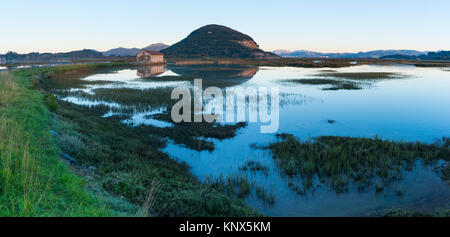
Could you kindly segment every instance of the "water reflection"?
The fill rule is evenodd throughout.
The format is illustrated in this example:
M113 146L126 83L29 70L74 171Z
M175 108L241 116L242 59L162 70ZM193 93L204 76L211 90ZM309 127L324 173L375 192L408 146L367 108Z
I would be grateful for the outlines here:
M144 66L138 67L137 72L137 76L141 77L142 78L155 77L162 74L165 70L164 65L150 65L148 66Z
M238 85L246 82L253 78L257 73L260 68L252 66L230 65L193 65L191 66L178 66L170 67L170 70L176 73L181 76L185 77L194 78L199 78L203 79L203 86L206 87L213 86L221 88L230 87Z
M231 65L195 65L191 66L181 66L171 67L170 69L176 73L183 76L187 76L197 78L201 78L205 80L216 79L242 79L247 80L252 78L258 71L258 67L249 66Z

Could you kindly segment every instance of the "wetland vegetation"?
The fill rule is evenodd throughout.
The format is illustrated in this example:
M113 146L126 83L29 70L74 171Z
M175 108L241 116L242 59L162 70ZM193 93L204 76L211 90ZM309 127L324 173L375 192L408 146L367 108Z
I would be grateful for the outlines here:
M358 90L362 89L361 85L358 84L354 82L345 81L341 80L323 79L287 79L289 80L284 80L281 82L294 83L298 83L308 85L325 85L329 87L325 87L321 89L323 90Z
M398 79L407 77L408 76L399 73L389 72L337 72L329 71L331 72L319 73L314 75L314 76L319 77L344 79L355 80L373 80L392 79Z
M376 216L385 217L450 217L450 209L441 209L434 212L428 213L419 212L414 210L402 208L392 208L390 209L384 210L379 212Z
M263 202L263 204L269 206L273 206L275 202L275 196L273 190L269 190L265 187L249 180L246 176L240 175L229 175L225 177L221 175L217 178L208 177L205 182L207 184L216 190L217 190L230 196L240 199L244 199L248 198L252 196Z
M352 188L362 191L373 190L378 193L383 191L384 187L402 178L403 170L410 170L417 165L418 161L428 164L435 164L441 161L449 162L450 158L450 138L444 138L439 142L432 144L387 141L377 138L359 138L328 136L323 136L303 141L289 134L278 134L279 141L273 143L268 146L277 165L284 174L294 180L291 184L292 188L301 194L313 190L319 185L327 185L337 192L347 192ZM446 168L440 167L443 171L442 176L446 176Z
M310 75L314 78L294 79L287 79L280 81L283 83L296 83L308 85L325 85L328 87L323 87L322 90L360 90L366 87L370 86L370 83L381 80L407 78L408 76L403 74L392 72L339 72L335 70L328 70L319 70L319 73L314 74Z

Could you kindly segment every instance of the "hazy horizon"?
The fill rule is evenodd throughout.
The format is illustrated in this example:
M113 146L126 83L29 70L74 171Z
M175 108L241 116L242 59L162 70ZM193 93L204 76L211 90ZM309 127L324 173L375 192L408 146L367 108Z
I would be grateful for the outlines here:
M380 1L376 2L348 1L343 2L327 1L316 2L302 1L241 1L215 2L199 1L192 3L177 1L154 2L142 1L133 1L125 3L120 1L92 1L63 2L48 0L39 2L31 1L2 2L3 18L3 35L0 39L0 54L10 51L21 53L38 52L65 52L84 49L103 51L118 47L133 48L142 48L154 43L174 44L184 38L195 29L208 24L217 24L224 25L249 35L260 45L261 49L268 51L283 49L292 51L297 50L304 50L331 53L352 53L376 50L409 50L428 51L449 50L450 32L445 29L450 29L450 1L440 1L425 2L419 1Z
M73 51L90 50L94 50L99 52L103 52L107 51L111 49L124 48L130 49L133 48L137 48L139 49L144 48L152 44L160 43L162 42L155 42L157 43L152 43L147 45L143 47L124 47L120 46L112 48L105 50L99 50L91 48L74 49L69 51L59 51L55 52L45 51L37 51L23 52L19 52L11 50L1 53L0 54L5 54L9 52L10 51L15 52L20 54L37 53L42 53L40 54L47 53L65 53ZM287 50L287 51L291 52L298 51L305 51L321 53L335 53L339 54L352 53L356 53L373 51L384 50L382 51L399 50L397 51L404 50L415 50L421 52L428 52L445 51L449 51L444 49L440 50L426 50L406 49L376 49L364 51L358 51L348 52L350 51L342 52L338 52L318 51L306 49L295 49L293 50ZM287 49L277 49L273 50L266 50L272 52L280 50L285 50Z

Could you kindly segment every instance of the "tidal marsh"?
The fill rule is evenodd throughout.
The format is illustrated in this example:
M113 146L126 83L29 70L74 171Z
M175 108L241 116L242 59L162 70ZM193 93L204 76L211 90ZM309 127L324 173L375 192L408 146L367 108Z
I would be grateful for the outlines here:
M409 156L407 150L416 147L401 144L420 142L419 147L430 145L438 138L448 135L448 115L435 108L448 107L446 71L390 66L354 66L351 71L385 72L392 71L407 76L404 80L352 79L311 76L320 73L345 72L344 68L337 71L319 71L312 69L262 67L254 73L249 71L235 77L237 70L227 76L213 67L208 68L183 66L183 68L170 67L157 77L139 78L134 68L114 69L72 77L71 73L62 73L60 77L51 76L46 79L35 76L37 88L41 87L58 98L55 113L64 126L57 122L58 140L65 153L70 154L82 164L99 168L93 172L92 178L101 189L139 206L145 204L153 179L161 183L161 190L154 207L156 215L167 216L219 216L258 215L250 206L267 215L288 216L310 216L361 215L377 207L399 207L401 202L412 206L427 196L427 208L446 205L442 198L449 197L448 189L439 177L446 177L446 160L414 158L404 160L403 158L387 159L383 149L385 141L400 149L402 155ZM196 70L201 74L212 76L203 85L230 86L276 86L280 88L280 132L306 139L298 142L303 146L303 141L311 141L308 158L301 158L303 162L287 161L272 157L270 151L251 148L250 144L274 144L274 134L259 134L259 123L176 123L171 122L170 109L174 102L169 98L171 89L178 85L192 86L191 81ZM291 83L278 83L293 78L332 80L332 84L317 84L320 89L315 88L316 82L304 81L311 84ZM332 92L325 90L345 83L355 83L365 90L336 91ZM321 154L332 157L336 152L336 163L329 159L310 159L309 155ZM222 181L206 183L207 177L215 177L221 173L225 174ZM319 143L313 139L329 135L336 138ZM166 127L150 123L151 119L171 125ZM431 96L414 96L432 91ZM427 187L431 184L435 185L432 193ZM340 152L327 149L342 147ZM287 154L295 155L287 149L281 149ZM249 110L255 105L248 105ZM377 133L381 138L374 138Z
M153 182L158 182L160 187L157 197L152 203L153 214L159 216L254 216L260 215L251 208L247 207L243 201L236 200L200 182L189 173L189 168L186 164L170 159L169 155L159 150L166 145L165 136L191 147L199 149L211 149L212 145L206 141L197 139L200 135L226 137L234 134L227 132L227 127L223 126L225 131L200 128L203 124L192 124L200 127L197 131L202 131L206 133L197 133L195 129L188 129L183 125L169 129L158 129L151 126L141 126L133 127L120 122L124 116L102 117L112 109L106 104L87 106L79 105L58 99L52 127L55 132L58 144L63 153L68 154L84 167L95 167L96 169L87 173L82 170L78 171L89 180L89 184L107 192L113 197L121 197L128 202L138 206L146 206L148 194ZM73 74L84 70L84 65L73 65L54 69L57 73L53 73L50 67L44 71L36 69L29 69L22 71L23 74L34 76L38 82L38 88L43 88L56 94L59 98L69 95L82 95L86 98L91 99L90 94L78 91L72 92L63 89L66 82L64 77L73 78ZM138 94L139 90L120 89L112 93L106 89L98 89L102 99L111 101L122 97L123 103L133 106L139 105L138 96L150 96L154 99L161 98L161 93L165 93L163 88L157 95L155 90L147 94ZM163 101L153 102L155 106L167 105L168 98ZM69 85L75 81L68 79ZM193 134L183 133L184 130Z

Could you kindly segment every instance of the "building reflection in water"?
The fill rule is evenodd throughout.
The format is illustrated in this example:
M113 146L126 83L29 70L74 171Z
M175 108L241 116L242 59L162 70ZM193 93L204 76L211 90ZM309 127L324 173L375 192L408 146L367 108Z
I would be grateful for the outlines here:
M138 67L137 72L137 76L141 77L142 78L154 77L164 73L165 68L164 65L152 65L150 66L144 66Z

